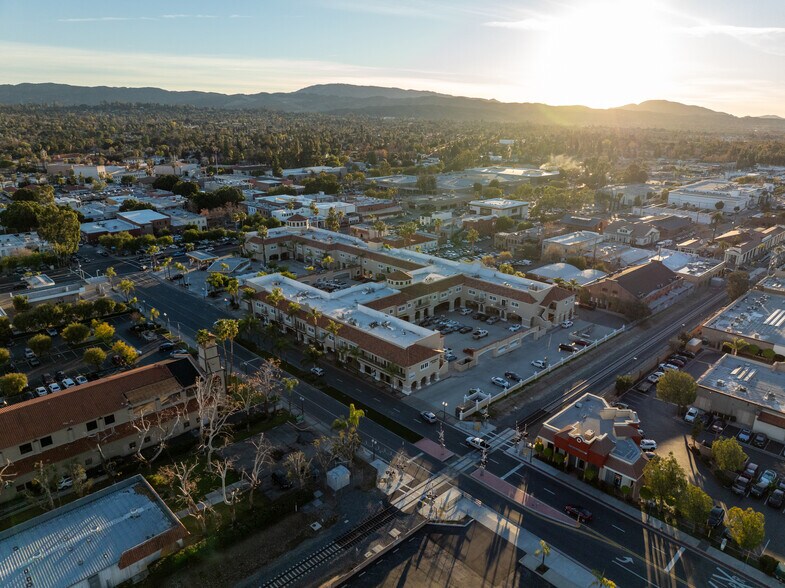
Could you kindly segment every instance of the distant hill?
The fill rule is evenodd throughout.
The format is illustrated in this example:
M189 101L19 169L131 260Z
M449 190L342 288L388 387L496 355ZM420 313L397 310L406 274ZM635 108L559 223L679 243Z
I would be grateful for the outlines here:
M343 84L314 85L289 93L226 94L196 91L170 91L157 88L89 87L46 83L36 84L0 85L0 104L44 104L66 106L86 105L93 106L108 103L136 103L170 105L184 105L207 108L236 109L263 109L295 113L302 112L342 115L358 115L429 119L478 120L505 122L529 122L537 124L590 125L621 127L637 127L730 132L785 132L785 119L777 116L739 117L701 107L662 100L652 100L609 109L593 109L582 106L553 106L535 103L504 103L493 100L454 96L439 93L392 88Z

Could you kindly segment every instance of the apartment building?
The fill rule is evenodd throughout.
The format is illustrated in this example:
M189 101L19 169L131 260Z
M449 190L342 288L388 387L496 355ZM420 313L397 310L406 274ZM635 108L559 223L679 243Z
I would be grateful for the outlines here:
M11 500L26 490L35 475L36 464L40 462L54 466L59 475L64 475L71 462L79 463L89 470L100 465L106 460L132 455L143 448L154 445L164 438L181 434L199 426L194 391L200 371L190 358L155 363L0 409L0 459L4 463L10 462L14 480L0 491L0 502ZM214 344L208 353L216 354ZM144 423L150 425L144 433Z
M257 291L252 310L266 322L276 322L300 340L315 342L338 354L342 362L353 355L358 369L407 394L439 379L448 369L442 360L443 339L440 333L414 324L427 317L463 306L499 316L502 320L528 327L549 327L573 316L575 296L571 291L548 284L505 274L481 265L453 262L415 251L391 248L373 249L376 244L321 229L291 226L270 230L266 239L253 235L245 243L245 251L266 262L290 259L326 266L336 274L366 282L330 293L277 274L244 279L242 284ZM325 328L331 323L337 327L337 335ZM289 317L290 302L297 304Z

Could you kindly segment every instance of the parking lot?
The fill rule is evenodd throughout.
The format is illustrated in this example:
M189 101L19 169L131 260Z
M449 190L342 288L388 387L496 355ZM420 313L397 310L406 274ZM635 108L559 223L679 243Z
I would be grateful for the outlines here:
M657 442L656 454L665 455L671 452L684 469L690 482L700 487L727 510L735 506L745 509L750 507L766 514L766 532L770 550L780 556L785 555L785 509L774 509L767 504L765 498L755 498L749 495L737 496L712 473L711 467L690 450L692 425L678 415L676 406L657 399L654 386L647 394L632 390L623 396L622 401L638 413L645 436ZM749 441L740 443L751 461L759 466L758 474L767 469L774 469L782 479L785 474L785 461L782 456L783 445L770 440L764 449L755 448ZM737 437L740 428L734 424L726 424L720 432L705 431L698 438L698 442L705 441L709 443L718 437ZM707 364L715 359L710 354L715 352L703 352L685 367L685 371L699 375L704 371Z
M514 334L509 329L511 323L500 321L490 325L469 315L462 315L457 311L443 314L444 318L472 328L470 333L451 332L445 336L445 347L455 355L456 359L450 362L449 376L417 392L403 401L422 408L427 406L435 412L442 411L444 401L448 406L447 410L452 412L456 406L464 402L464 397L470 389L479 388L488 393L494 393L502 389L491 382L492 377L504 377L506 372L512 372L524 379L539 371L531 362L539 360L552 365L572 352L559 350L559 344L567 344L578 338L590 342L603 337L623 324L613 316L602 325L577 317L570 328L554 327L536 341L530 337L525 338L517 349L496 357L489 352L480 358L478 365L462 372L455 369L455 364L470 355L464 350L481 348ZM478 328L488 331L488 336L478 340L471 333ZM431 324L429 329L438 326Z
M9 398L8 403L33 398L37 394L36 389L52 382L56 382L63 388L62 380L69 379L75 382L79 376L93 379L99 376L105 376L121 369L109 360L111 353L107 345L89 340L81 344L72 346L65 342L59 334L52 336L52 346L50 351L33 360L24 356L27 340L34 335L32 333L13 340L8 347L12 357L13 369L27 375L29 390L20 397ZM141 352L135 365L145 365L169 358L169 352L159 351L159 345L165 341L160 335L148 330L148 336L143 338L142 333L135 334L130 331L131 322L128 314L107 319L116 330L114 340L121 340ZM99 372L94 373L94 367L86 365L82 360L85 349L98 346L107 352L107 360Z

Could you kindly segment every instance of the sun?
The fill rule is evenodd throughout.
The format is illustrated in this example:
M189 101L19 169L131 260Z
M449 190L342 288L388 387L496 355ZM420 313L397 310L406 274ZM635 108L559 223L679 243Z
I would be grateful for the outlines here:
M552 104L579 104L594 107L603 108L670 95L674 70L678 66L674 61L675 52L672 39L659 11L651 3L634 0L627 0L622 2L610 1L584 3L555 18L547 34L543 35L537 56L535 77L543 86L536 89L545 102Z

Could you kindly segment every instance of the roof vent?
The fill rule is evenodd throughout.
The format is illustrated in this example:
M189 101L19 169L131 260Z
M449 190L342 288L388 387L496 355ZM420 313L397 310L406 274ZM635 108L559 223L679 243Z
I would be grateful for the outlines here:
M719 379L716 381L716 385L719 387L724 387L725 385L725 381L721 379Z

